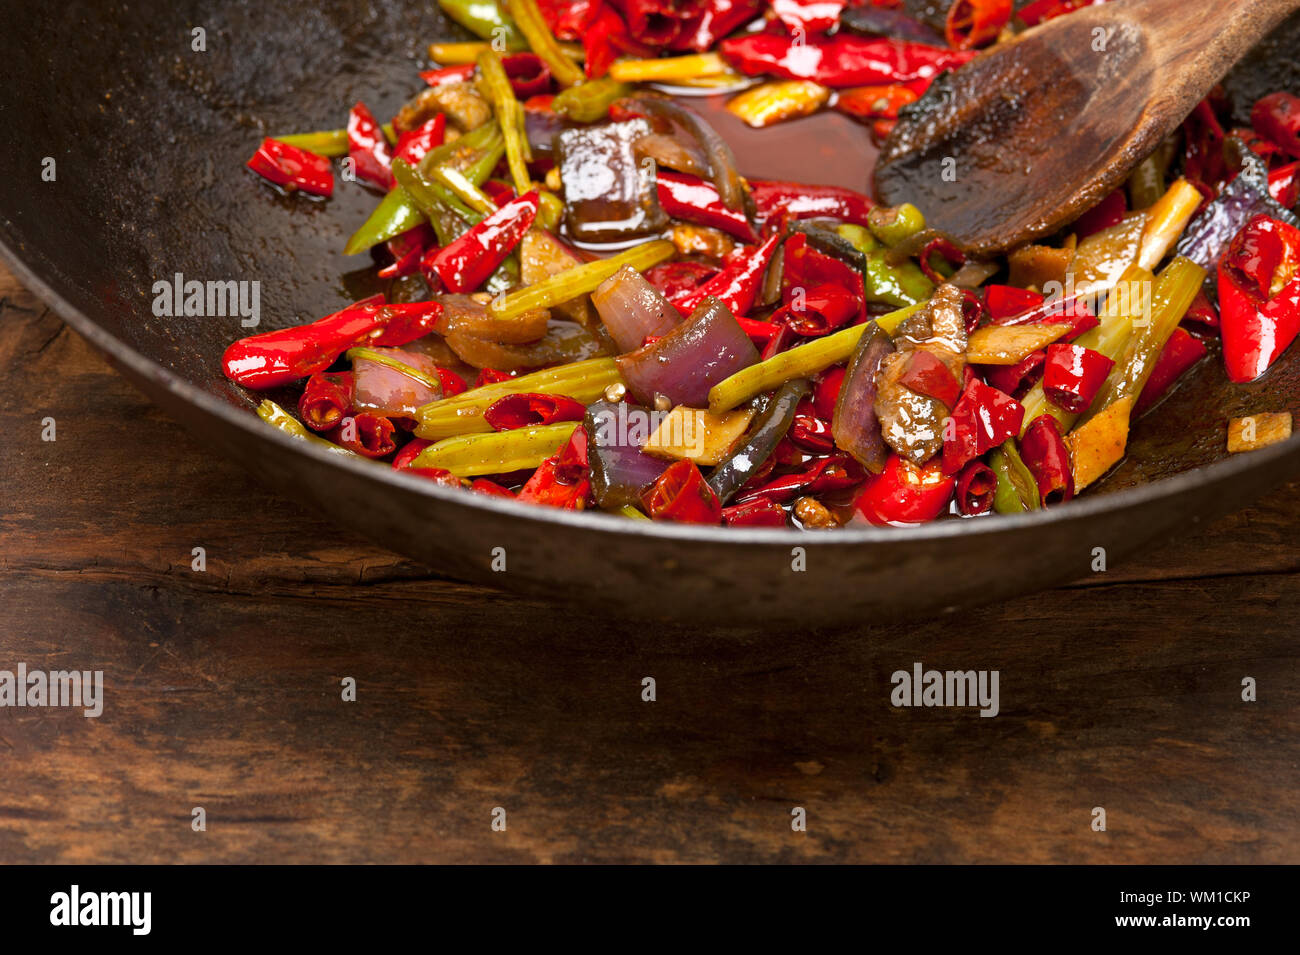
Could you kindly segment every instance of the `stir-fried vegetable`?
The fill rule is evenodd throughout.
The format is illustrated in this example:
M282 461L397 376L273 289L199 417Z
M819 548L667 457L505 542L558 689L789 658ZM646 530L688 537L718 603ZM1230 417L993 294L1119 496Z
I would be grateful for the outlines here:
M745 177L760 164L752 150L738 158L718 129L771 126L830 109L868 126L878 140L938 76L1019 30L1086 5L1072 0L964 0L944 6L944 36L893 6L751 0L558 4L536 0L439 0L440 8L481 42L432 44L422 87L390 118L357 103L304 123L309 132L262 140L248 166L283 194L370 190L376 199L342 251L372 254L378 293L316 321L236 340L222 358L229 379L255 391L296 386L296 409L263 400L257 414L284 433L457 490L561 509L597 508L629 519L807 529L1028 513L1059 505L1103 478L1126 454L1130 430L1200 364L1218 336L1229 379L1247 383L1268 372L1300 334L1300 99L1276 92L1252 104L1250 128L1232 128L1218 93L1065 231L988 260L971 257L911 204L883 208L853 188ZM1290 414L1264 411L1229 421L1228 450L1248 451L1289 437ZM725 124L716 129L692 103L666 94L684 86L727 91ZM819 143L806 140L808 176L816 179Z

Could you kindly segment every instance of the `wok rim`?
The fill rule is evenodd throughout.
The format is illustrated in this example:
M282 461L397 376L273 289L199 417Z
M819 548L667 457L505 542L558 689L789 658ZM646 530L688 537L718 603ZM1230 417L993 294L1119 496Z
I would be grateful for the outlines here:
M893 541L944 541L958 536L989 535L1067 523L1127 509L1137 509L1155 501L1182 494L1259 469L1300 452L1300 434L1258 450L1232 456L1138 486L1081 498L1021 515L998 515L976 520L941 520L919 525L882 527L843 527L818 535L799 528L762 528L680 524L660 521L637 521L597 511L577 512L533 505L447 487L364 460L351 460L267 426L255 415L225 402L133 348L66 299L12 248L9 236L0 235L0 259L21 283L96 348L144 378L157 383L193 407L249 434L255 442L269 441L329 468L341 468L390 488L427 495L448 505L493 513L542 525L556 525L618 536L719 544L782 545L797 542L803 546L881 544Z

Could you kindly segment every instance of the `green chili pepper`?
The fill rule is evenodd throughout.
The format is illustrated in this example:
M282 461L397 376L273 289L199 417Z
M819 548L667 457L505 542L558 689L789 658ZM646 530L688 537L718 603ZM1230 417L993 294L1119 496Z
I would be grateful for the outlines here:
M524 112L515 95L499 54L490 49L480 54L477 63L483 86L483 91L491 103L504 136L505 152L517 194L523 195L532 188L532 181L527 168L527 161L532 158L524 128Z
M400 159L394 159L392 169L399 187L405 190L412 200L432 225L438 236L440 245L446 245L465 232L471 225L481 221L483 217L465 205L453 194L439 183L432 181L417 168Z
M257 410L258 416L264 421L292 437L313 443L334 453L365 460L360 455L317 436L310 431L299 421L273 401L266 399L261 402Z
M893 207L875 206L868 215L868 224L872 233L887 246L892 247L921 231L925 228L925 218L918 208L909 203L904 203Z
M555 455L572 436L575 429L582 426L578 421L558 424L519 428L506 431L459 435L439 441L420 452L410 466L417 468L443 468L460 477L511 472L540 466L546 459Z
M356 254L394 237L424 222L425 216L406 191L399 186L388 193L363 224L349 239L344 248L344 253L349 255Z
M332 158L346 156L348 152L348 138L346 128L272 137L276 140L319 155ZM390 144L395 144L396 138L391 123L383 124L383 131Z
M911 259L897 265L891 264L887 258L888 250L876 236L862 226L842 225L837 230L839 235L865 254L864 290L867 301L885 303L899 308L928 300L933 293L934 285Z
M539 207L538 220L547 231L554 232L559 228L560 222L564 214L564 205L562 200L552 192L541 190L539 194Z
M1036 480L1019 455L1014 440L1009 439L1000 447L989 454L989 465L996 476L996 483L993 507L996 512L1004 514L1016 514L1039 509L1040 502Z
M496 0L438 0L438 5L448 17L478 37L490 41L500 39L507 51L514 52L527 50L527 42L501 3Z
M631 95L633 91L632 85L607 78L591 80L564 90L556 96L552 103L552 109L557 113L571 120L588 123L607 118L610 105L618 99Z

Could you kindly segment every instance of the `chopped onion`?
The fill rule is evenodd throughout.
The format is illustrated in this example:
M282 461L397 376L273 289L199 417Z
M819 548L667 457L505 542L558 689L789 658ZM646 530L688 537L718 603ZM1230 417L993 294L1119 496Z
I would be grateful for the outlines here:
M508 321L499 320L488 313L487 304L468 294L445 294L436 298L444 307L434 330L447 337L455 334L472 336L477 339L508 344L521 344L541 340L547 333L550 314L543 308L521 314Z
M584 422L587 435L591 486L598 505L604 508L615 508L639 502L641 492L667 469L670 462L650 456L641 449L653 429L659 416L647 409L625 402L616 404L599 400L588 407Z
M895 350L888 334L873 324L862 336L848 365L833 415L832 434L836 444L874 474L881 474L889 455L875 409L877 390L877 373L884 359Z
M360 348L350 352L354 376L354 409L374 412L385 417L411 417L420 406L442 398L437 366L425 355L397 348Z
M1191 222L1176 249L1177 254L1190 259L1211 273L1227 244L1256 214L1262 213L1299 227L1300 220L1272 198L1268 190L1268 171L1264 160L1252 151L1237 144L1238 140L1229 137L1226 148L1237 148L1241 171Z
M452 330L446 336L446 342L462 361L477 368L491 368L503 371L538 368L551 365L582 361L607 352L607 346L595 333L574 322L556 320L551 322L545 336L537 341L524 344L512 344L488 340L472 334ZM510 324L507 320L498 324Z
M711 295L704 299L686 321L658 340L616 359L624 379L633 395L643 403L653 405L657 396L665 396L673 406L683 404L692 407L707 407L709 388L739 371L758 362L760 357L753 343L726 306Z
M621 352L627 352L639 348L648 336L663 336L681 323L682 317L658 289L649 283L640 272L627 265L592 292L592 300L603 323Z

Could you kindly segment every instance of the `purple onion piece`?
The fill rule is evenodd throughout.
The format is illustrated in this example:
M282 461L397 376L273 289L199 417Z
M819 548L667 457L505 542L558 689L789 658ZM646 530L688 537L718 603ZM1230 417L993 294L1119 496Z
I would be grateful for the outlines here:
M403 366L425 379L425 381L389 364L357 355L352 360L354 379L354 408L386 416L409 417L421 406L442 397L441 386L431 386L428 382L439 382L437 366L425 355L396 348L377 348L363 350Z
M639 348L616 359L623 377L634 397L643 404L654 405L656 395L664 395L673 404L700 408L707 407L709 390L716 384L760 360L757 349L726 306L711 295L704 299L686 321L652 344Z
M682 321L682 316L657 288L652 285L637 270L625 265L621 270L605 281L592 294L592 301L604 325L621 352L628 352L639 348L648 336L664 336Z
M832 435L837 446L847 452L873 474L882 473L890 451L884 441L875 408L877 392L877 374L884 359L895 350L889 335L872 322L864 332L849 362L832 418Z
M615 508L638 502L642 491L665 471L670 462L650 456L641 449L663 415L625 402L616 404L600 400L588 407L584 422L586 432L591 485L597 504L604 508Z
M1300 219L1273 199L1268 191L1267 164L1257 154L1229 139L1229 148L1236 148L1241 169L1238 174L1202 212L1194 218L1176 248L1177 254L1187 257L1213 274L1216 263L1233 237L1257 214L1264 214L1300 228Z

